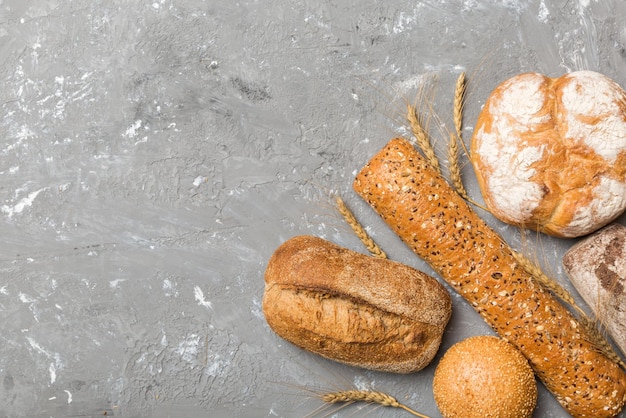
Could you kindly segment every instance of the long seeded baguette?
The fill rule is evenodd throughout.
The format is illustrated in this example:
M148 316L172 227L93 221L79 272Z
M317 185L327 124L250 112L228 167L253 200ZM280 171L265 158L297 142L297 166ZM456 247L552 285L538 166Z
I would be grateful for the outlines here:
M626 373L616 364L596 350L576 318L547 291L535 283L527 271L517 263L511 249L470 207L405 139L393 139L357 174L353 187L360 196L366 200L415 253L426 261L473 306L496 332L519 349L529 361L538 377L569 413L575 417L611 417L618 414L626 401Z

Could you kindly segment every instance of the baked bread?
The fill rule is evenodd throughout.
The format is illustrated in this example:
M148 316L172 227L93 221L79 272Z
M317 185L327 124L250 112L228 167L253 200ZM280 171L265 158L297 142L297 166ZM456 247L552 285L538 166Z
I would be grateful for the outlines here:
M368 369L399 373L410 373L420 370L432 361L440 345L443 332L451 315L451 298L446 289L432 277L403 264L358 253L313 236L297 236L287 241L276 250L270 259L265 274L266 285L263 300L263 310L268 324L281 337L302 348L339 362Z
M495 331L518 349L528 360L536 375L572 417L613 417L619 414L626 402L626 372L598 349L593 337L569 310L548 290L539 284L528 270L519 263L514 251L472 208L425 158L405 139L390 140L358 173L353 184L354 190L372 207L411 250L425 261L476 310Z
M600 324L605 327L624 356L626 356L626 226L614 222L575 244L564 254L562 262L565 270L574 286L594 313Z
M433 381L433 392L436 403L444 418L531 418L536 405L537 397L537 386L533 372L525 357L509 343L495 336L474 336L466 339L452 346L443 356L436 368Z
M510 78L495 88L480 113L471 142L471 158L486 205L497 218L511 224L534 229L559 237L577 237L593 232L617 218L626 209L626 93L618 84L601 74L589 71L576 71L554 79L538 73L526 73Z

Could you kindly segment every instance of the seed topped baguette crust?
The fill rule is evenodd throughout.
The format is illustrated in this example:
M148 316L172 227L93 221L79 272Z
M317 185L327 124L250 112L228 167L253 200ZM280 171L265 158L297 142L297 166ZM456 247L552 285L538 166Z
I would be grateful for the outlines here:
M422 258L461 295L465 298L499 335L513 344L527 358L538 377L568 412L575 417L612 417L618 414L626 401L626 373L619 366L597 351L577 319L547 291L533 281L532 276L516 261L511 248L470 207L406 140L398 138L391 141L357 174L353 187L375 210L415 253Z

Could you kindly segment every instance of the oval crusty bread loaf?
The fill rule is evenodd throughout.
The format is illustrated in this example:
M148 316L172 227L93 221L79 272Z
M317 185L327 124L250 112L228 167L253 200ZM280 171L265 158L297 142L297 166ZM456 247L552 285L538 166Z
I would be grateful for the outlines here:
M556 236L576 237L588 234L609 223L622 213L626 207L626 93L616 82L601 74L590 71L576 71L554 79L538 73L520 74L505 81L495 88L487 100L478 118L471 145L471 158L484 199L491 212L502 221L515 225L531 228Z
M576 417L611 417L617 415L626 401L626 372L597 350L590 337L573 315L546 290L535 282L532 277L517 261L511 249L471 208L450 186L444 178L404 139L394 139L375 155L356 177L353 187L361 197L366 200L414 252L430 264L460 295L464 297L498 334L513 344L527 358L538 377L570 414Z
M266 287L263 298L263 310L268 324L281 337L300 347L330 359L347 364L374 370L402 373L416 372L431 362L439 347L444 329L451 315L451 298L445 288L432 277L403 264L384 259L378 259L343 248L320 238L309 236L297 236L287 241L276 250L270 259L265 274Z

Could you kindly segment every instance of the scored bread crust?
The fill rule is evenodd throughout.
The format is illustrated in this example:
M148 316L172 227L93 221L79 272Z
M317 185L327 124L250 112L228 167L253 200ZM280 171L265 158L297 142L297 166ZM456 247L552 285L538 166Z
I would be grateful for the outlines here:
M433 278L411 267L387 259L378 259L343 248L320 238L309 236L297 236L283 243L270 258L265 275L266 286L263 298L263 309L268 324L281 337L300 347L336 361L368 369L401 373L409 373L422 369L433 359L440 345L442 335L451 315L451 299L446 289Z
M485 202L492 213L501 220L511 224L535 229L555 236L576 237L588 234L609 223L621 214L626 207L626 93L616 82L601 74L590 71L577 71L554 79L538 73L521 74L507 80L496 87L487 100L479 116L471 143L471 158Z
M373 157L356 176L353 187L415 253L430 264L436 272L467 300L495 331L522 352L539 378L569 413L576 417L612 417L620 412L626 401L626 373L620 367L598 351L591 338L572 314L546 290L534 281L532 277L517 261L510 247L490 228L413 147L407 140L399 138L391 141Z

